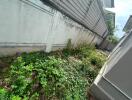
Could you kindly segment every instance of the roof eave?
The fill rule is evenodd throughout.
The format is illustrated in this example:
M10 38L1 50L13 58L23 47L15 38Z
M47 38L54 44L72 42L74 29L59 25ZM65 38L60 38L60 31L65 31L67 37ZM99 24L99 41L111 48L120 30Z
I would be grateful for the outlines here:
M125 25L123 29L124 32L128 31L126 30L129 23L132 17L132 16L131 14Z

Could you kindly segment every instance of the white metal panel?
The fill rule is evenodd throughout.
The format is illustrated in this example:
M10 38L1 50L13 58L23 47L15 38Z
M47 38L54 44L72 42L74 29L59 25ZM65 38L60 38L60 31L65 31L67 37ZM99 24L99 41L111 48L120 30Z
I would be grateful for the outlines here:
M98 24L95 28L94 30L96 31L101 35L103 35L106 30L106 26L103 22L102 24L103 20L102 17L99 22L98 23Z
M51 5L55 8L60 10L60 11L68 16L77 22L81 24L93 32L97 34L101 37L102 37L102 35L107 29L107 28L105 24L103 12L103 10L101 6L101 4L99 0L87 0L89 1L85 0L40 0L42 1L50 4ZM93 30L95 29L93 28L97 26L101 26L100 31L99 29L97 30ZM104 20L100 20L102 21L100 22L104 24L98 24L98 22L100 18Z

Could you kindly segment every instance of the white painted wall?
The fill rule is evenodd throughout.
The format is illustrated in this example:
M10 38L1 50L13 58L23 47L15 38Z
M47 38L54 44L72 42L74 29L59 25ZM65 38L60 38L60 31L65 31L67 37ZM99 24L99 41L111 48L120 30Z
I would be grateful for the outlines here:
M19 0L0 0L0 35L0 42L4 42L23 43L46 43L46 38L47 40L48 33L50 29L52 16L47 13L45 13L29 5L24 3Z
M26 52L42 50L49 52L49 51L58 49L59 48L63 48L65 47L68 40L68 39L72 39L72 43L75 45L86 42L89 43L96 43L101 44L99 43L103 40L95 34L91 33L90 31L79 25L75 22L66 17L60 13L47 6L43 4L38 0L37 2L34 0L0 0L0 55L4 55L13 54L17 52L22 52L26 51Z

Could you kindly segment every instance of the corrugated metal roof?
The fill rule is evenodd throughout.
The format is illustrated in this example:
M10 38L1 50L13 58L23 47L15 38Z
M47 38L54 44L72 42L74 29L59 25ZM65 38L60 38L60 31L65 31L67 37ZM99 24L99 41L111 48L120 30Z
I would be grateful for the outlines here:
M104 32L106 34L108 34L108 32L106 32L107 28L104 18L103 9L101 5L101 4L100 0L40 0L47 4L55 8L72 19L82 25L86 28L95 33L99 36L102 37L104 36Z

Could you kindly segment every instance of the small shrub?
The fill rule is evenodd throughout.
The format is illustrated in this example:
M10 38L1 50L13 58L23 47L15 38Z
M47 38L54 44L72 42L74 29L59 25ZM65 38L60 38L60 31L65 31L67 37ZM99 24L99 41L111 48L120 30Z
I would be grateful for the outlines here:
M93 51L92 53L91 51L90 58L89 56L91 64L95 65L96 66L100 69L103 65L106 60L106 56L97 51Z
M0 88L0 100L8 100L8 93L4 88Z
M12 62L11 61L11 66L9 70L10 73L6 79L4 79L6 83L7 83L9 88L8 90L1 88L0 89L0 99L3 100L4 97L4 100L38 100L42 97L46 100L87 100L87 91L97 75L99 70L102 66L106 58L106 56L96 50L94 46L92 46L84 44L83 46L81 45L74 49L70 47L71 43L69 41L68 45L70 46L66 47L70 49L65 49L61 51L58 51L46 54L47 53L40 52L28 53L24 53L18 57Z
M22 100L22 98L18 96L12 94L7 90L3 88L0 88L0 100ZM25 98L24 100L26 100Z

